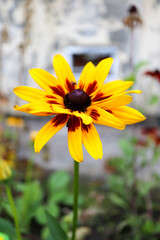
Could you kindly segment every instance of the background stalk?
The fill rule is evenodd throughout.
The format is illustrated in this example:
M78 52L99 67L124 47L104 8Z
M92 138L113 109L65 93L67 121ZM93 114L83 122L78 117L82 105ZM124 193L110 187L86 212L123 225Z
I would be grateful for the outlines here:
M12 210L14 222L16 230L17 236L17 240L22 240L22 237L21 237L19 225L17 213L15 205L11 191L9 186L7 184L6 186L6 190L8 199Z

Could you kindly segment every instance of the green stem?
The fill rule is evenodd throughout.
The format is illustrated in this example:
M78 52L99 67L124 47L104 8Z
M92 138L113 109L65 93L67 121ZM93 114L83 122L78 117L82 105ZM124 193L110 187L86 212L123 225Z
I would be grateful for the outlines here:
M78 213L78 202L79 186L79 163L75 161L74 162L74 184L73 188L74 192L74 199L73 214L73 225L72 236L72 240L75 240L76 234L77 223Z
M7 184L6 186L6 190L9 202L12 210L14 222L16 230L17 236L17 240L22 240L21 234L20 233L19 224L18 220L17 213L15 205L11 191L9 186Z

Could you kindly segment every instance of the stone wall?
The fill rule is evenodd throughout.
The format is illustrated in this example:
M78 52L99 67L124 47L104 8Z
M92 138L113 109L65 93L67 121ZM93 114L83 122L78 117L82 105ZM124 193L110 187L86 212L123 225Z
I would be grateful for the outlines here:
M10 95L14 86L27 84L35 86L28 73L28 69L35 67L43 68L53 73L52 64L52 58L57 52L63 54L66 47L71 45L82 46L116 46L118 50L117 54L120 64L119 73L119 77L124 77L127 73L127 69L129 61L130 47L130 31L124 26L122 21L126 15L129 4L136 4L143 19L143 26L135 31L133 46L134 61L145 60L150 61L151 67L158 67L160 60L160 22L159 18L160 12L160 0L139 0L135 1L125 0L89 0L0 0L0 25L1 41L0 48L1 62L0 66L2 87L5 92Z

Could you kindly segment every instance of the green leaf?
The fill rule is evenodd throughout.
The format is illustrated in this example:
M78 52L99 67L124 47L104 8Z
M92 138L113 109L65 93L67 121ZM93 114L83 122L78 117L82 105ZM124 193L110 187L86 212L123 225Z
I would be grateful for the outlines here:
M117 171L120 172L121 172L125 170L127 166L127 163L125 159L121 157L116 157L112 158L112 159L108 161L108 166L114 167L112 168L115 169L116 173Z
M134 73L133 73L128 76L124 78L124 81L131 81L135 82L136 81L136 77Z
M49 239L49 230L47 226L43 228L42 227L41 235L42 239L47 240ZM51 240L51 237L50 238Z
M6 138L10 140L16 141L17 137L17 136L16 132L9 131L11 130L8 128L7 127L3 133L5 138Z
M40 223L42 225L46 224L47 221L46 216L46 210L51 213L52 216L54 217L58 217L60 211L58 206L54 204L51 204L51 203L47 206L39 206L39 207L36 212L35 217L38 223Z
M47 206L46 208L48 211L49 212L53 214L50 214L54 217L58 217L60 213L60 210L58 206L57 205L50 202Z
M4 201L2 204L2 208L5 209L5 210L10 217L13 217L13 214L11 206L9 203Z
M16 232L14 228L10 222L6 220L5 220L2 218L0 218L0 231L6 234L12 239L16 239Z
M43 197L43 195L41 187L39 182L37 181L32 181L34 182L27 183L25 186L25 188L24 193L26 202L30 203L28 204L35 202L33 201L41 200Z
M117 227L117 231L120 232L125 228L128 227L129 224L127 220L123 220L122 222L121 220Z
M160 233L160 223L158 222L156 223L155 224L155 231L156 233Z
M15 187L16 191L20 192L24 192L25 188L25 182L17 182L14 187Z
M144 221L143 215L140 215L140 214L136 216L131 214L130 213L127 217L126 215L126 220L127 220L130 227L134 229L138 229L137 228L139 229L142 225Z
M66 234L63 229L62 229L60 225L54 217L46 211L47 223L47 224L49 228L52 239L53 240L66 240L68 239Z
M156 95L154 95L150 98L149 103L151 105L153 105L158 103L159 101L159 97Z
M131 157L132 157L134 152L133 145L128 139L120 139L119 144L120 147L123 152L126 156L130 158Z
M49 202L56 203L60 203L65 201L65 200L68 196L68 192L66 190L62 190L60 191L56 191L54 194L53 192L49 199Z
M109 199L113 202L112 203L118 206L119 207L126 207L127 205L127 204L123 198L116 194L112 193L109 195Z
M148 65L149 64L148 61L140 61L139 63L135 65L134 70L136 72L138 72L140 69L141 68L144 66Z
M143 182L139 182L138 187L139 192L141 195L142 196L146 196L150 190L154 187L154 182L152 181L141 181Z
M22 186L22 190L23 195L18 197L17 196L16 202L18 217L20 222L20 226L25 232L28 227L30 223L30 221L35 215L36 211L38 207L41 203L43 197L43 193L39 182L38 181L35 181L25 184L24 190Z
M153 221L149 219L150 220L147 220L144 224L142 229L144 233L151 234L155 233L156 227L156 225Z
M58 171L56 172L49 177L47 184L49 192L51 193L55 191L61 191L61 189L64 189L69 185L70 181L70 177L69 173L68 173L65 171Z
M45 210L44 206L39 206L35 214L35 218L38 223L42 225L46 223L46 217Z
M123 176L115 175L112 175L108 176L107 180L107 184L109 187L110 191L120 194L125 194L125 189L126 191L125 186L125 182L123 178L121 177Z

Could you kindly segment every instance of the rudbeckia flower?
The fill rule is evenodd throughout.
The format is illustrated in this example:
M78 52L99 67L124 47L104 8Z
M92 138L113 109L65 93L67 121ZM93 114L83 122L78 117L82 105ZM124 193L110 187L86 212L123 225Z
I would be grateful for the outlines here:
M28 103L22 106L15 106L14 109L23 112L39 116L55 115L38 133L35 139L35 152L39 153L42 148L48 141L52 137L61 129L66 125L68 129L68 143L69 151L74 160L79 162L83 161L82 142L89 154L95 159L102 158L103 152L100 138L94 124L104 125L122 130L125 128L126 124L132 124L143 121L145 118L140 112L126 105L132 102L132 97L127 94L130 93L141 93L141 91L135 90L126 92L127 89L132 86L133 82L120 80L104 83L112 64L113 59L109 58L103 60L95 67L91 62L87 63L83 70L77 83L69 65L61 55L56 55L53 59L53 65L57 78L46 71L41 69L31 69L30 74L35 81L43 90L25 86L17 87L14 89L14 93Z
M11 171L12 162L10 161L6 161L2 159L0 159L0 181L3 181L9 178L11 175L12 174Z
M0 233L0 240L10 240L9 236L3 233Z
M159 81L157 82L160 82L160 70L156 69L155 71L146 71L144 74L148 76L150 76Z
M132 30L136 27L141 26L143 22L138 10L138 9L135 5L131 5L128 10L128 15L124 18L123 22L125 26L126 26Z
M22 128L24 125L24 120L22 118L16 117L8 117L6 120L6 124L11 127L15 127Z
M35 139L38 132L39 131L34 130L30 132L30 139L33 143Z

